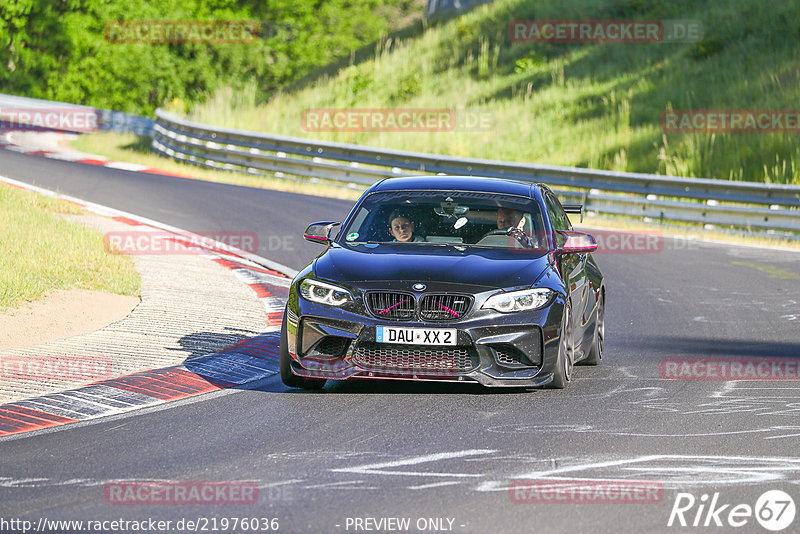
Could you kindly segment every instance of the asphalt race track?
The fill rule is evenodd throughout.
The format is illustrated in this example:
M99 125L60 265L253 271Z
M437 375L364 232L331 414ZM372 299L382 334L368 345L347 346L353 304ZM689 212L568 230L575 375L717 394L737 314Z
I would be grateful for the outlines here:
M739 503L753 507L766 490L783 490L800 503L800 411L798 381L663 380L660 369L663 360L681 358L772 358L774 363L797 363L800 351L800 253L665 239L660 252L633 254L601 254L596 257L607 279L607 344L603 365L577 368L572 384L564 391L489 391L478 387L394 382L329 384L322 393L289 390L274 376L247 390L229 390L118 417L0 440L0 518L103 520L167 520L246 517L278 518L279 532L398 532L355 518L410 518L410 532L768 532L751 516L740 529L727 524L729 511ZM352 202L115 170L0 151L0 174L195 231L258 232L260 255L299 269L322 249L302 240L301 233L310 221L343 219ZM116 480L253 481L259 486L258 503L248 506L116 505L105 502L104 484ZM653 481L662 486L659 502L625 503L516 502L508 488L518 480L545 479ZM730 504L719 516L723 529L703 512L696 527L667 526L678 493L690 493L701 503L718 494L717 506ZM699 511L697 504L684 514L690 525ZM799 531L800 517L785 532Z

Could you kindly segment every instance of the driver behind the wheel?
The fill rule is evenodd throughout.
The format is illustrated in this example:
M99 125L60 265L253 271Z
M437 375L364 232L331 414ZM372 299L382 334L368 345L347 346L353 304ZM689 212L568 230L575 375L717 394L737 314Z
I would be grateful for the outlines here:
M518 211L512 208L500 207L497 212L496 216L497 226L498 229L507 230L512 227L516 227L521 230L524 229L525 221L524 215Z
M537 239L539 236L532 233L530 228L525 228L527 222L525 214L515 209L507 207L499 207L496 213L496 221L498 230L503 230L510 231L512 228L525 233L526 239L522 240L509 238L509 248L533 248L538 247Z
M389 217L390 232L394 238L394 241L401 242L423 242L426 240L421 236L414 234L415 224L409 215L399 210L394 210Z

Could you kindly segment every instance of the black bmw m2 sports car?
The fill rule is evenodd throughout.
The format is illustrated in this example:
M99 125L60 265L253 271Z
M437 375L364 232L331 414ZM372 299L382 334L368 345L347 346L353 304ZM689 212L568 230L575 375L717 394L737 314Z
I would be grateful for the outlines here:
M280 371L285 385L310 389L323 387L327 379L398 379L470 382L491 386L564 388L571 379L574 363L598 364L603 355L605 288L603 276L590 253L598 246L590 235L573 230L567 212L581 213L581 206L563 206L549 188L542 184L490 178L430 176L385 179L368 189L353 208L335 238L330 231L342 223L324 222L309 225L304 237L327 248L293 279L281 330Z

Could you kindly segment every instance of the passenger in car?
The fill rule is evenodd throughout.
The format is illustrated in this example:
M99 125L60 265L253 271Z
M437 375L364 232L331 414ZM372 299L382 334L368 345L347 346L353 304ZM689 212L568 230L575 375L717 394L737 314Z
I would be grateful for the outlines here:
M394 241L401 242L424 242L425 240L422 236L414 235L415 224L409 215L399 210L394 210L389 217L390 232L394 238Z

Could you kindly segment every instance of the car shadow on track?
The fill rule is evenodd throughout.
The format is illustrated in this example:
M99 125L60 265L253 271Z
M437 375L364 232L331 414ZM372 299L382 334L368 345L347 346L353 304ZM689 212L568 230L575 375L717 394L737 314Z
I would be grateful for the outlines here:
M254 336L255 332L243 329L238 329L227 327L227 333L211 332L197 332L183 336L178 341L181 348L164 347L168 350L172 351L189 352L186 360L223 352L240 346L249 340L260 336Z
M466 383L461 384L428 382L417 382L398 380L380 380L374 381L357 379L349 381L329 381L324 390L330 393L386 394L461 394L476 395L499 394L512 394L529 393L536 390L529 388L488 388L478 384Z
M198 361L198 356L203 356L207 358L234 355L256 358L264 363L277 374L254 383L230 386L235 389L245 389L269 393L310 394L418 394L507 395L532 393L538 390L529 387L507 388L490 388L471 382L458 383L429 381L425 382L418 382L403 380L381 379L377 380L353 379L346 381L329 380L323 390L305 390L286 387L277 375L278 369L278 349L279 335L276 331L248 337L245 330L224 334L208 332L199 332L186 336L179 341L183 349L193 351L184 364L187 368L213 383L220 382L202 369L209 364L205 362L194 367L193 362ZM209 347L217 350L211 350L209 355Z
M503 395L533 393L536 389L526 388L487 388L478 384L460 384L425 382L415 382L399 380L380 380L372 381L355 379L348 381L339 381L329 380L323 390L308 390L289 388L282 383L280 378L276 376L255 388L249 388L254 390L272 393L286 393L294 395L335 394L374 394L391 395L395 394L440 395L450 395L454 394L465 395Z
M629 343L635 345L638 350L645 346L649 351L656 351L662 354L672 354L689 357L774 358L800 358L800 343L794 342L783 342L771 340L765 341L760 341L744 339L724 339L693 337L648 336L644 338L631 339L627 342L623 339L618 340L616 344L622 348Z

